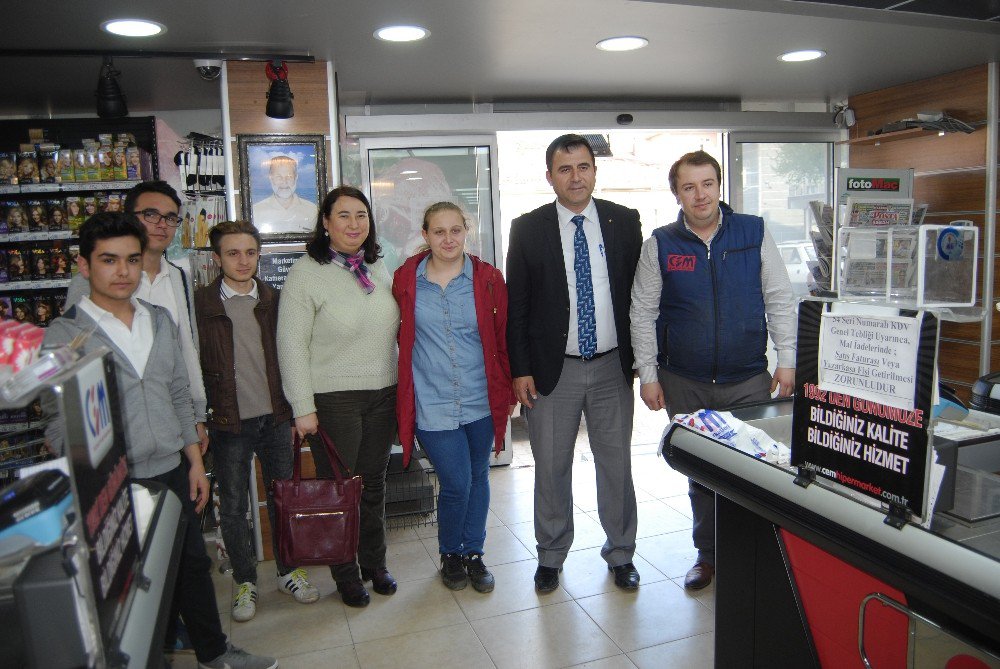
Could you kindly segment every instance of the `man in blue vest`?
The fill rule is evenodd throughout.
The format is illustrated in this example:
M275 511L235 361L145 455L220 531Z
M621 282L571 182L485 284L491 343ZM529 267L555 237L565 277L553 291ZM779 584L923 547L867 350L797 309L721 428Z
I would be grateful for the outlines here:
M643 246L633 285L630 315L636 368L640 376L640 397L650 410L666 409L671 416L707 408L721 410L748 402L767 400L776 389L782 397L793 393L796 326L795 303L787 273L775 243L760 217L734 213L720 198L721 170L719 163L703 150L683 155L669 170L670 187L682 209L676 222L656 229ZM694 590L709 586L715 571L715 493L693 481L688 482L693 514L693 542L699 553L695 564L685 577L685 587ZM777 367L773 378L768 374L766 352L768 333L777 351Z

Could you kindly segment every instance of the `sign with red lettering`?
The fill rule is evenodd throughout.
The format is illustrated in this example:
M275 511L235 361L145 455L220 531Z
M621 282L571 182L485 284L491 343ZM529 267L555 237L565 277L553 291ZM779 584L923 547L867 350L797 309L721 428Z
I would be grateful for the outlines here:
M905 508L917 516L927 517L928 434L938 323L932 312L909 312L896 317L876 314L824 315L827 303L807 300L800 303L799 312L791 465L814 471L818 477L830 479L882 502ZM876 343L887 346L893 332L911 332L916 344L916 356L892 355L891 363L871 358L878 351L870 347L861 333L885 333L885 340ZM826 346L821 345L821 326L826 326ZM832 348L841 356L824 355L824 348ZM914 328L894 330L896 325L912 323ZM839 338L833 347L829 340L831 330ZM899 396L905 392L911 394L904 403ZM839 373L843 382L833 383Z

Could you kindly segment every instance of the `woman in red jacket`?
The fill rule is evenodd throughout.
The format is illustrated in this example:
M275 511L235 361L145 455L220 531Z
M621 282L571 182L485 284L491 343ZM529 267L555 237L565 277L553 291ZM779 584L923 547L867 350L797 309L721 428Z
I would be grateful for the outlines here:
M438 529L442 581L453 590L463 589L469 581L478 592L492 592L495 580L482 561L489 496L489 458L492 444L498 453L503 447L507 420L515 404L506 345L507 291L500 271L464 250L468 224L460 207L447 201L431 205L424 214L422 235L430 248L410 258L395 273L392 290L401 310L397 410L399 436L407 465L416 435L432 461L440 483L438 506Z

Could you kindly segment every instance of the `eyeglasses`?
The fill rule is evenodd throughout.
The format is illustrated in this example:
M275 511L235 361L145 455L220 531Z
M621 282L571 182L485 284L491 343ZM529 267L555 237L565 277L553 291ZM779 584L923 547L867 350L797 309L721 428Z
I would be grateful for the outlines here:
M155 209L149 208L133 213L147 224L156 225L162 221L171 227L178 227L181 220L178 215L174 213L164 214Z

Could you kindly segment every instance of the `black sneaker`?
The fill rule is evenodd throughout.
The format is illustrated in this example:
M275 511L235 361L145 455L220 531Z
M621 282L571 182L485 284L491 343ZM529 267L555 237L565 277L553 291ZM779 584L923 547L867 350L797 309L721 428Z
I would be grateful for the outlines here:
M441 575L443 583L450 589L455 590L460 590L466 587L468 580L464 566L462 556L454 553L441 554Z
M465 569L474 589L481 593L487 593L493 591L495 583L494 577L483 562L481 554L469 554L464 556L463 560Z

